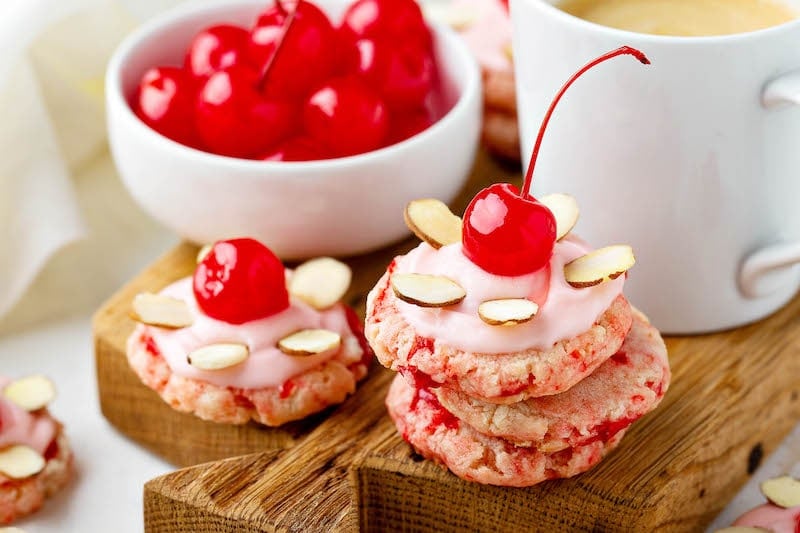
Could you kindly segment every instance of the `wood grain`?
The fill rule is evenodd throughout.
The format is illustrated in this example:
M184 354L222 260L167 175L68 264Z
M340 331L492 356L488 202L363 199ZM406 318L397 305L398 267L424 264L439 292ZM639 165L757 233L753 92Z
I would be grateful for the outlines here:
M299 425L272 430L211 424L172 411L127 368L123 343L133 326L127 316L127 303L138 290L155 290L193 269L195 248L183 245L160 260L109 301L95 319L98 379L104 415L120 430L175 464L188 465L225 457L232 459L187 468L148 482L145 488L145 520L147 532L215 531L698 531L711 521L748 478L763 456L769 455L800 417L800 298L762 322L733 331L711 335L667 339L674 381L660 408L634 425L618 449L593 470L570 480L550 481L528 489L507 489L464 482L416 454L402 441L382 404L392 373L376 367L354 395L339 407ZM357 278L348 298L363 311L364 296L394 254L414 244L411 240L374 254L350 259ZM476 188L503 172L482 158L467 189L455 205L460 210Z

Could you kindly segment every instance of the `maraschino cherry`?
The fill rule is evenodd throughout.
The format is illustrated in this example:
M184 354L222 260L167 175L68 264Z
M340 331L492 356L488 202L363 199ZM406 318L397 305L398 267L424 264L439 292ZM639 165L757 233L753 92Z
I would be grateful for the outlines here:
M245 29L231 25L224 24L212 26L203 30L195 36L189 46L185 59L185 68L195 77L203 79L218 71L229 67L242 61L250 35Z
M278 161L289 162L322 160L330 158L327 149L318 142L306 135L299 135L288 139L280 143L261 157L262 160L269 161Z
M195 90L193 81L183 70L172 67L159 67L149 69L143 76L137 91L133 107L137 116L147 125L168 138L189 146L197 146L197 138L194 128L194 100Z
M196 122L197 130L205 146L215 153L228 156L248 158L257 156L271 146L291 134L296 122L295 117L298 110L294 104L284 99L264 96L258 89L259 74L242 64L238 64L211 75L203 86L198 96L196 107Z
M284 267L281 262L266 246L251 238L242 238L216 242L196 268L193 279L193 291L199 307L207 316L233 324L238 324L267 317L289 308L289 297L287 289Z
M341 25L340 32L350 42L365 38L384 38L396 43L403 42L407 43L413 42L430 49L431 43L431 35L425 23L422 12L418 4L413 0L356 0L346 11Z
M555 244L556 228L554 217L548 208L539 202L530 194L533 172L544 133L554 109L567 89L586 71L611 58L625 54L632 55L643 64L650 64L647 58L641 51L625 46L601 56L587 64L569 79L557 94L546 113L533 148L522 191L509 184L499 183L482 190L472 200L464 214L462 235L463 253L474 263L489 273L506 276L518 276L536 271L548 264Z
M348 156L373 150L380 147L387 135L389 117L387 108L380 96L369 87L353 75L329 80L310 96L305 105L304 114L304 126L309 135L331 149L336 156Z
M338 41L336 32L325 14L309 1L299 0L293 1L280 0L260 15L250 35L248 54L251 62L260 69L268 69L269 73L263 74L262 86L266 93L301 99L318 85L331 76L337 66Z

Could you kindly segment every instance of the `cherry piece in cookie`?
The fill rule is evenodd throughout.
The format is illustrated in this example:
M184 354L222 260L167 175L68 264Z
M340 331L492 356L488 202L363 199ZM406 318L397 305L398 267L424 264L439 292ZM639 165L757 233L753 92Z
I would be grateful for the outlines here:
M195 89L193 80L182 69L171 67L158 67L150 69L143 75L136 94L133 108L136 114L143 122L156 131L173 140L189 146L197 146L197 138L193 127L194 121L194 105Z
M337 66L338 41L336 32L325 14L309 1L278 1L260 15L251 32L247 52L251 63L261 70L269 70L261 85L266 94L274 94L301 99L317 86L332 75Z
M465 257L489 273L507 276L517 276L534 272L547 265L551 257L556 237L556 221L551 211L530 194L534 168L545 130L556 106L567 89L584 73L598 64L620 55L632 55L645 65L650 63L643 53L625 45L588 63L569 79L557 94L546 113L535 142L521 193L510 184L495 184L479 192L465 210L462 245Z
M189 46L185 60L185 69L193 76L203 79L217 71L227 68L242 61L249 38L249 33L245 29L231 25L223 24L206 28L195 36Z
M193 291L199 307L207 316L233 324L238 324L267 317L280 312L289 307L289 297L286 285L284 268L280 260L265 246L256 240L248 238L243 238L216 242L198 265L193 276Z
M311 95L305 105L303 123L308 134L332 150L336 156L348 156L373 150L382 146L387 135L389 118L387 107L379 95L354 76L348 76L329 80Z
M292 133L296 111L295 106L287 100L266 97L258 91L258 73L242 65L235 65L227 69L212 74L204 84L198 96L196 106L196 125L203 142L209 150L217 154L235 157L255 157Z

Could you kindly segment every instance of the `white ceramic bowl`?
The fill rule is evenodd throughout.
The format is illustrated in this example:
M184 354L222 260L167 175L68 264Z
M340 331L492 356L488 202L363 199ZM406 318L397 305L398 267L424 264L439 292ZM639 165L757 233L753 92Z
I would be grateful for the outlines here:
M265 5L263 1L229 1L179 7L143 25L123 42L112 57L106 75L107 120L111 148L119 173L132 196L148 213L184 238L201 244L235 236L250 236L260 239L284 259L324 255L347 255L370 251L407 235L402 214L405 203L417 197L436 197L448 202L457 194L470 171L478 140L481 115L480 73L478 67L460 38L447 28L432 24L444 95L454 104L447 114L427 130L401 143L365 154L326 161L289 163L242 160L198 151L167 139L139 121L127 103L146 68L159 65L180 64L191 37L203 27L224 21L249 26ZM314 0L337 22L348 0Z

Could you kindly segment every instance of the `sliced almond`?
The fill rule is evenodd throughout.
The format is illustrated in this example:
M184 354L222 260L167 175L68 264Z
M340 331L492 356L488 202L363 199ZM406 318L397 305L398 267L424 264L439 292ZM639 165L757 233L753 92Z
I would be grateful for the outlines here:
M204 370L219 370L231 367L241 363L247 359L249 355L249 350L247 346L237 343L219 343L202 347L195 350L187 356L187 362L197 369Z
M405 223L408 227L417 237L426 242L436 249L446 245L461 242L462 238L462 219L451 212L448 206L439 200L430 198L415 200L407 205L404 214Z
M437 2L425 2L423 10L426 19L436 21L448 25L452 28L457 31L465 30L475 23L480 17L480 11L471 5L463 5L456 9L450 6Z
M514 57L513 56L513 50L512 43L510 42L503 47L503 50L508 59L513 62Z
M214 246L211 244L207 244L203 246L202 246L198 252L196 257L196 261L198 264L202 262Z
M24 445L13 445L0 450L0 472L6 476L13 479L21 479L29 477L38 473L44 468L46 462L43 456L33 449Z
M478 306L478 313L481 319L488 324L496 326L511 326L530 321L537 314L539 306L535 302L522 298L516 298L512 299L500 299L484 301Z
M191 326L194 320L188 305L184 301L159 294L147 293L140 293L134 299L132 305L133 312L132 317L136 321L153 326L176 329Z
M21 408L30 411L36 411L46 406L55 398L56 392L53 382L47 378L41 375L32 375L14 381L8 384L3 390L3 395Z
M764 496L772 503L781 507L786 508L800 506L800 481L789 476L783 476L767 480L761 483L760 488Z
M606 281L615 279L631 268L635 263L635 258L631 247L627 245L612 245L591 252L572 261L564 266L564 274L566 281L574 288L584 288L594 286Z
M466 297L466 292L458 283L444 276L412 273L410 274L396 274L391 277L391 285L396 296L403 301L422 307L438 308L458 304Z
M302 300L316 309L321 310L329 308L340 300L349 288L352 278L352 271L348 265L329 257L322 257L307 261L296 268L288 281L288 289L289 293Z
M306 329L294 333L283 338L278 341L278 347L284 354L295 356L309 356L323 353L338 348L341 343L341 336L335 332L323 329Z
M542 196L538 200L547 207L553 213L556 223L556 240L560 240L572 230L577 222L579 215L579 209L576 199L571 195L559 193Z
M0 533L27 533L23 529L15 527L0 527Z

